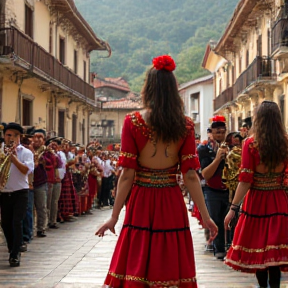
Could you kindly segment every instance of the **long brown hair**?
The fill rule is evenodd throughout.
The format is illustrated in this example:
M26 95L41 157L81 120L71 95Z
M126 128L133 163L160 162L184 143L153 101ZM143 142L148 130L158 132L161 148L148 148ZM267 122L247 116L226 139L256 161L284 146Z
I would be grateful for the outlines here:
M173 73L164 69L158 70L153 67L147 71L145 83L141 91L143 100L144 107L150 112L148 116L147 123L157 135L157 138L167 143L171 141L175 142L184 137L186 130L185 126L186 122L184 112L184 107L183 102L179 94L176 79Z
M257 110L252 129L254 133L254 138L258 144L260 157L262 163L268 167L270 171L276 168L280 164L288 158L288 146L287 135L282 119L279 107L275 102L264 100Z

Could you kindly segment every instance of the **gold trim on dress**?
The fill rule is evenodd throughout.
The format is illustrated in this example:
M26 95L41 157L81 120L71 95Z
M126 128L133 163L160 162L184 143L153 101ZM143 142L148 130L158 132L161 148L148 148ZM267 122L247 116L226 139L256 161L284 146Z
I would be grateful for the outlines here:
M269 245L264 248L252 249L237 245L233 245L232 243L232 248L235 250L241 250L245 252L252 253L262 253L271 250L288 249L288 245L287 244L275 245Z
M181 160L184 161L188 159L198 158L197 157L199 156L192 154L188 154L186 155L182 155Z
M233 265L232 268L237 271L241 271L249 269L262 269L266 268L270 266L275 266L288 265L288 261L277 261L274 259L270 259L266 262L262 264L247 264L240 262L235 261L226 258L225 263L227 263L229 266L229 263ZM236 267L233 266L238 266L239 268L238 270L237 267Z
M137 158L137 155L122 151L121 151L119 156L123 156L127 158Z
M197 282L196 277L190 278L181 279L177 280L161 281L150 281L142 277L135 276L129 275L123 275L117 274L113 272L109 271L108 274L111 275L111 276L121 280L134 281L139 281L145 283L149 285L164 285L164 287L179 287L177 286L180 282L184 283L188 283L190 282L195 283Z
M252 174L255 172L253 170L245 168L243 168L242 170L241 168L241 173L243 173L243 172Z

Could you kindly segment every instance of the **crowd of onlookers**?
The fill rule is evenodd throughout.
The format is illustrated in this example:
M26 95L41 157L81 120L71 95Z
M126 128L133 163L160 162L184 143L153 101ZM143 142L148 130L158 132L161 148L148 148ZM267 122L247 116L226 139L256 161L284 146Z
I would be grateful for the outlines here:
M34 171L28 175L29 184L28 201L28 206L25 218L23 222L23 241L19 251L24 252L27 250L27 245L32 240L34 236L41 237L46 237L48 229L57 229L61 227L60 223L67 222L77 221L77 217L81 215L91 215L93 209L101 209L106 206L113 206L116 190L116 181L119 174L118 159L119 151L105 151L99 142L92 142L85 146L73 143L60 137L54 137L46 140L46 131L42 129L28 129L27 133L21 137L21 144L32 152L34 156Z

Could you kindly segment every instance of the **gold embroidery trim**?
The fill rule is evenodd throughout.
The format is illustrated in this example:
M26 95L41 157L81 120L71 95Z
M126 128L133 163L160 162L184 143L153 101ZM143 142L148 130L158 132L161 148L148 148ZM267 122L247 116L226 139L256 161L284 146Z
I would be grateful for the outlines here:
M126 152L121 151L120 154L120 156L123 156L127 158L137 158L137 155Z
M193 154L189 154L187 155L182 155L181 159L183 160L181 161L184 161L188 159L198 158L196 157L198 156Z
M133 276L129 275L122 275L114 273L109 271L108 274L111 275L111 276L121 280L134 281L138 281L146 283L150 285L164 285L164 286L176 284L180 282L187 283L191 282L195 283L197 282L196 277L183 279L166 281L150 281L142 277Z
M288 249L288 245L284 244L278 245L269 245L264 248L254 249L250 249L242 246L236 245L235 247L232 243L232 248L235 250L241 250L245 252L252 253L262 253L271 250Z
M288 263L288 261L277 261L277 260L273 258L271 259L262 264L261 263L257 264L246 264L239 261L234 261L230 259L226 259L225 262L227 264L230 266L233 265L234 267L232 268L238 271L243 271L251 269L252 270L257 269L261 269L266 268L269 266L276 266L287 265ZM237 268L235 269L235 265L236 266L240 267L237 270Z
M241 173L245 172L248 173L253 174L254 172L254 171L246 168L242 168L244 169L241 169Z

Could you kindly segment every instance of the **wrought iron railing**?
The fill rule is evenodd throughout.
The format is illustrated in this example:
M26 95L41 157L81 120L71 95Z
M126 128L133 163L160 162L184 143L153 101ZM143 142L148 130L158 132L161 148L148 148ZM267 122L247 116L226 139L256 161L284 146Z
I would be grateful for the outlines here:
M227 103L232 101L233 99L233 87L230 87L225 90L219 95L214 99L214 111L218 110L220 108Z
M284 19L286 18L282 19L278 19L275 23L272 29L271 37L272 43L272 54L274 54L277 49L284 46L288 47L288 19Z
M271 78L272 80L272 64L271 66L272 61L270 58L266 57L261 57L257 56L244 72L239 76L234 85L234 87L233 98L236 99L238 95L245 91L248 86L257 81Z
M15 28L4 28L0 30L0 56L9 54L13 51L15 55L25 61L29 66L29 70L38 70L62 84L66 86L72 93L74 92L81 97L85 99L87 98L93 101L95 100L94 87L83 80L77 75L65 66L57 59L43 48L32 40L31 38Z

